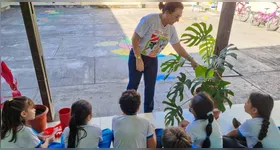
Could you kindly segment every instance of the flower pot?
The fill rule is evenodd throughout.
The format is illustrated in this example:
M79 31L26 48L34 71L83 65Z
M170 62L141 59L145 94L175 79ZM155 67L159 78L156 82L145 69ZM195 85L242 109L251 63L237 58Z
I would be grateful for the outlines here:
M36 105L33 107L37 110L36 111L35 119L28 121L27 120L27 124L31 125L31 127L39 133L41 133L45 128L46 130L47 122L47 114L49 110L46 106L42 105Z
M65 127L67 127L69 125L70 117L71 119L71 115L70 112L71 114L71 109L69 108L63 108L59 110L59 116L61 124L62 130L63 131Z

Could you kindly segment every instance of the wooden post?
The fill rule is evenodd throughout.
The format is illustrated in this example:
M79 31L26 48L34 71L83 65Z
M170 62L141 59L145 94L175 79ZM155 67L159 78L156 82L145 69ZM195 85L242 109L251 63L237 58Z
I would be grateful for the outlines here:
M220 17L218 31L216 39L215 54L218 55L219 55L220 51L228 45L230 35L235 11L236 3L237 2L223 2L222 9Z
M20 2L20 5L24 23L28 39L33 61L34 66L38 83L43 105L47 106L49 108L48 117L48 122L50 122L54 120L54 114L55 116L54 108L52 102L49 86L46 69L45 66L43 54L43 51L40 39L38 28L36 21L36 17L33 5L31 2Z

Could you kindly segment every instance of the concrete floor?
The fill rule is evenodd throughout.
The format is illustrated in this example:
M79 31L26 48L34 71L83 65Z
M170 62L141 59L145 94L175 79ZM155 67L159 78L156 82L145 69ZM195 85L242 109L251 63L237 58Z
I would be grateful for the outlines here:
M122 91L126 89L128 78L128 74L127 63L129 48L131 46L130 39L137 24L142 16L151 13L159 13L158 9L106 9L84 8L64 8L60 7L48 8L36 7L35 9L42 43L48 76L51 88L51 93L56 112L62 107L70 107L73 102L79 99L85 99L91 101L93 106L93 111L96 117L107 116L120 113L118 103L118 99ZM234 43L239 48L238 55L238 61L230 60L234 65L235 70L243 76L233 77L225 77L226 80L231 81L230 87L236 93L232 99L233 103L240 104L246 101L251 91L261 91L271 94L275 100L280 100L280 81L279 77L280 63L280 32L270 32L261 27L254 27L247 23L241 22L234 20L230 39L230 43ZM1 14L1 59L5 61L12 70L19 83L19 88L22 93L27 96L34 99L37 103L41 103L41 100L35 73L21 13L19 8L11 8ZM216 35L219 21L219 14L211 12L192 12L190 8L185 8L183 17L180 22L175 25L179 35L183 33L185 28L195 22L200 22L202 21L213 24L213 35ZM162 82L163 73L159 69L155 98L155 111L162 111L165 107L162 103L170 86L177 80L171 79ZM169 46L163 51L163 55L158 59L161 63L171 58L165 55L173 51ZM2 96L10 96L9 86L1 79L2 92ZM198 54L198 48L188 48L187 50L201 63ZM184 67L179 71L185 71L192 75L194 74L190 67ZM237 73L232 71L227 71L225 75L237 75ZM144 88L142 82L138 90L142 95ZM176 77L179 72L172 74L172 77ZM191 98L189 91L186 98ZM143 106L141 106L141 112L143 112Z

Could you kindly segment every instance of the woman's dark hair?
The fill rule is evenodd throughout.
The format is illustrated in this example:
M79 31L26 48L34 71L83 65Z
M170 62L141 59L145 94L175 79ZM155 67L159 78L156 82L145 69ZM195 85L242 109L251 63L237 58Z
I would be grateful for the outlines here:
M4 102L4 106L2 111L2 115L1 120L2 118L1 135L1 139L3 139L7 136L7 132L8 134L12 134L12 137L9 142L14 142L14 144L17 140L17 132L19 132L23 127L24 124L25 126L25 121L21 116L21 112L26 111L29 109L27 108L32 108L34 107L34 103L31 99L24 96L18 96L20 97L15 97L11 99Z
M273 98L269 95L267 94L263 94L255 92L253 94L252 92L249 98L250 103L251 101L252 107L254 107L257 109L258 113L263 119L262 127L261 128L260 132L258 136L258 141L254 147L252 148L263 148L262 141L267 135L268 129L270 123L269 121L270 117L274 104Z
M162 144L164 148L191 148L192 146L191 138L187 134L184 130L183 128L177 127L169 127L165 129L162 136Z
M183 3L179 2L166 2L164 5L163 2L160 2L159 5L159 9L163 11L161 12L164 13L168 11L170 13L171 13L175 12L176 8L183 9L184 9L184 7Z
M87 135L87 133L81 125L86 125L87 121L87 117L90 115L92 115L92 106L88 101L84 100L79 100L72 104L71 111L71 118L69 124L69 128L70 130L68 140L68 148L74 148L78 146L80 140L86 137ZM78 134L82 131L83 131L84 135L80 137L81 134Z
M191 103L192 110L193 109L196 114L196 118L197 120L201 119L206 120L206 119L208 120L208 124L206 126L206 130L205 128L206 134L206 138L203 143L202 146L202 148L208 148L211 146L211 142L209 138L212 133L212 123L214 118L212 112L214 108L214 103L210 96L206 93L205 92L201 92L194 96Z
M119 100L120 107L123 112L127 115L134 115L136 114L141 102L141 98L139 93L138 93L134 90L128 90L124 92L123 92Z

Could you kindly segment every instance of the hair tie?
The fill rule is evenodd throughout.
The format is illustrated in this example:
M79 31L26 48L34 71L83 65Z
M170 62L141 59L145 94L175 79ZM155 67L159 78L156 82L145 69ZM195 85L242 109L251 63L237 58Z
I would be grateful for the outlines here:
M258 140L258 142L262 143L262 140Z
M209 126L212 126L212 123L208 123Z
M206 139L209 139L209 136L206 136Z
M207 113L207 116L210 116L212 114L213 116L213 112L211 111Z
M9 102L13 100L13 98L11 98L8 100Z

